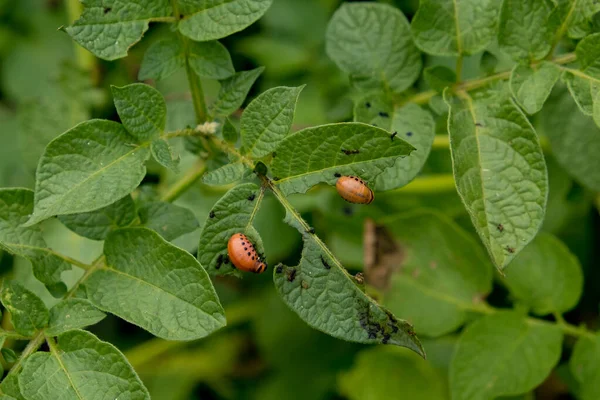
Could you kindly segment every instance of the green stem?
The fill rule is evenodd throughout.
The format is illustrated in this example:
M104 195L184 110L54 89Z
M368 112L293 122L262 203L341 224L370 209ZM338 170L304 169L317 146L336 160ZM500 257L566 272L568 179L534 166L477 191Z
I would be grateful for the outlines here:
M407 185L397 189L392 190L385 193L420 194L431 194L449 192L456 190L453 174L435 174L429 175L419 176Z
M454 85L450 90L453 93L460 91L471 91L482 87L494 81L510 79L511 71L504 71L488 77L469 80ZM427 104L434 96L439 95L437 91L432 90L424 92L418 93L402 100L399 103L400 106L408 103ZM576 60L576 56L575 53L569 53L553 58L551 61L559 65L567 64ZM531 64L532 66L540 63L537 61Z
M4 379L6 379L10 376L18 372L20 369L24 360L30 355L34 353L43 343L45 339L44 330L40 330L27 345L17 360L8 373Z
M464 62L463 55L461 54L457 57L456 66L456 81L457 83L461 82L462 73L463 67L463 60Z
M63 259L65 261L70 264L74 265L85 270L89 270L92 266L88 264L81 262L70 257L56 252L51 250L51 253L59 258Z
M197 160L195 164L184 176L168 189L162 197L161 200L165 202L171 202L175 200L179 197L188 189L197 182L200 177L205 173L206 169L205 163L201 160Z
M77 66L83 70L88 71L95 71L96 60L92 53L77 44L74 45L75 57ZM80 0L67 0L65 4L69 23L75 22L80 16L83 10L83 6ZM95 82L98 79L94 79Z

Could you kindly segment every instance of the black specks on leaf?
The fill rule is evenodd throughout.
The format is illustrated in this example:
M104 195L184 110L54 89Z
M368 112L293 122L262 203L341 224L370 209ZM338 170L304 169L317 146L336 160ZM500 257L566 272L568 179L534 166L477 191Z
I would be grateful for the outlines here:
M278 177L273 177L274 182L275 181L279 181L281 179Z
M324 267L329 270L331 267L327 262L321 254L320 259L321 257L321 261Z
M506 246L506 248L507 252L511 254L515 253L515 248L510 246Z
M308 232L306 233L315 234L315 229L312 227L311 227L306 231Z
M221 266L223 262L223 258L224 258L222 254L219 254L216 261L215 269L220 269Z
M497 227L497 228L499 232L503 232L504 230L504 226L502 224L498 224Z
M223 263L227 265L228 263L229 265L229 257L227 256L225 256Z
M380 114L378 115L385 118L389 118L389 113L381 111L377 114Z
M370 108L371 107L371 103L370 102L366 102L365 105L366 108Z
M358 154L361 152L358 150L353 150L341 149L342 152L346 155L351 155Z
M278 264L275 269L275 271L277 274L281 274L283 270L283 266L282 264Z
M408 137L410 137L414 134L413 133L409 131L409 132L406 133L407 138Z
M291 268L288 272L287 275L287 279L289 282L293 282L295 280L296 274L297 272L295 268Z
M396 131L392 133L390 137L392 141L393 141L395 137L398 133L397 131Z
M209 218L211 218L211 219L215 217L215 212L211 210L209 214Z
M272 154L272 158L275 158L277 154L278 153L274 152Z
M378 127L378 125L374 123L372 123L372 126L377 127Z
M352 216L354 213L354 211L352 207L350 206L346 206L342 208L342 213L346 216Z
M483 127L483 124L479 122L477 122L476 121L475 126L479 127Z
M104 7L103 12L105 13L103 14L108 14L112 9L111 7Z
M256 197L256 195L255 194L251 194L247 199L249 200L247 201L253 201Z
M382 340L382 344L387 344L389 341L391 337L391 335L386 333L384 333L383 336Z
M334 173L334 177L339 178L341 177L341 174L339 173Z

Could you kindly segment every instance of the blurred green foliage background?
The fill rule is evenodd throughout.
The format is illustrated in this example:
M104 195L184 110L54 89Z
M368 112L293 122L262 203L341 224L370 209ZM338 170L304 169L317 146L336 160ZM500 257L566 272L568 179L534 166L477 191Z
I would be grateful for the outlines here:
M421 336L429 358L426 362L406 349L352 344L334 339L306 326L275 294L269 274L242 279L216 279L215 284L225 310L229 326L203 341L188 343L162 341L119 319L110 316L90 330L123 350L156 400L201 399L448 399L447 373L457 335L453 334L434 339ZM109 86L135 82L144 51L156 39L167 33L169 26L154 25L127 58L110 63L94 58L57 28L77 18L65 0L0 0L0 187L32 187L37 161L48 141L79 122L91 118L118 119L109 94ZM267 68L248 98L270 87L307 85L300 98L293 129L352 119L354 94L345 75L325 56L325 29L340 0L275 0L265 17L251 27L221 41L231 52L236 71L263 65ZM475 238L471 224L453 186L418 187L377 195L375 203L368 208L343 203L332 188L319 188L306 195L293 197L293 203L351 272L356 273L363 269L363 226L366 218L393 217L417 208L431 208L444 213ZM544 229L560 237L579 258L586 276L584 295L576 309L566 315L570 323L597 326L600 295L598 256L599 219L592 194L578 185L547 155L550 177L550 196ZM292 265L298 260L301 247L300 234L282 222L283 210L273 198L266 198L255 226L262 235L270 265L280 262ZM166 98L169 110L168 130L192 125L194 118L184 70L156 85ZM84 262L92 261L101 251L102 244L75 235L54 219L42 225L49 245ZM50 307L56 301L32 275L28 262L0 252L0 273L13 277L42 297ZM212 205L227 190L196 185L175 203L192 209L202 225ZM566 368L559 367L537 392L538 398L567 399L572 380ZM174 182L178 177L153 163L138 195L152 196ZM422 174L451 174L451 164L448 149L434 149ZM510 305L508 291L497 283L487 301L499 307ZM175 243L193 253L197 250L198 231L178 239ZM400 8L410 18L416 10L418 0L385 1ZM465 76L476 76L480 58L466 59ZM218 83L206 81L203 88L210 99L217 95ZM180 145L183 171L195 161ZM424 64L453 64L452 60L430 57ZM439 116L439 133L445 134L445 116ZM81 72L75 65L89 65L91 73ZM73 272L64 278L72 283L78 275ZM424 238L424 248L437 246ZM518 397L529 400L534 394Z

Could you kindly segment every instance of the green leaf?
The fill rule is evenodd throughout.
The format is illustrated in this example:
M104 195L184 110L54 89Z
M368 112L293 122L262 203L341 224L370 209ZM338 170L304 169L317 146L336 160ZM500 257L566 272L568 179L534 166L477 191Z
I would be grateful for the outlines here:
M579 113L576 104L563 92L556 92L549 100L540 118L544 131L550 142L555 158L564 169L581 184L595 191L600 192L600 150L600 130L594 123L592 119Z
M448 124L454 175L458 192L480 237L488 250L493 262L500 271L534 238L542 224L544 218L548 186L546 166L537 135L527 119L506 93L504 91L474 98L466 94L461 97L446 99L450 107Z
M570 38L579 39L589 34L592 30L592 23L593 17L600 9L600 5L593 0L556 0L557 6L554 13L560 24L559 28L556 31L558 40L566 31Z
M470 55L484 50L496 33L498 22L499 9L502 3L495 0L421 0L419 8L411 23L411 30L416 46L428 54L444 56Z
M48 248L43 236L40 226L25 227L23 225L29 218L33 210L33 192L27 189L0 189L0 248L14 254L28 259L32 264L35 277L54 291L67 291L61 279L61 273L71 269L70 265Z
M27 358L23 366L23 370L19 376L19 385L24 396L29 400L39 400L54 399L58 400L109 399L125 398L133 400L151 399L149 393L123 354L111 344L100 340L88 331L74 330L61 334L57 339L58 343L51 345L50 352L37 352Z
M299 264L295 266L285 266L281 264L274 268L273 277L276 289L286 304L310 326L334 337L352 342L378 344L390 344L407 347L423 357L425 353L411 325L406 321L400 320L365 294L351 276L317 236L307 232L307 226L293 210L287 209L285 221L298 230L302 235L304 244Z
M553 11L554 5L548 0L504 0L500 16L498 42L502 49L516 60L533 61L543 59L551 49L556 27L553 21Z
M202 1L180 1L180 11L184 14L184 18L180 21L179 26L180 32L194 40L201 41L205 41L223 38L244 29L259 19L267 11L273 0L231 0L227 1L219 0L210 2Z
M422 66L421 57L410 36L410 28L407 20L400 10L389 5L370 3L344 3L334 14L328 26L326 36L326 51L330 58L344 71L350 74L352 79L363 88L382 88L396 92L401 92L412 86L418 77Z
M64 333L70 330L75 329L83 328L97 323L104 319L106 315L97 309L87 300L83 299L70 298L65 299L53 306L50 310L48 327L45 331L46 336L56 336Z
M59 216L59 219L67 228L81 236L94 240L104 240L109 233L117 229L129 226L135 221L137 215L134 202L129 194L123 198L108 206L97 210L85 213Z
M152 79L161 80L166 78L185 66L186 61L184 47L182 41L177 38L167 38L156 42L151 45L146 52L143 59L138 76L139 80ZM188 50L189 56L188 61L191 68L201 77L212 79L224 79L229 77L235 73L231 58L227 49L219 41L199 42L188 41Z
M251 87L264 70L264 67L260 67L255 69L247 71L242 71L235 74L231 77L221 81L221 87L216 100L210 107L210 113L214 116L227 116L236 111L243 103Z
M227 259L227 244L232 234L243 233L251 239L258 253L264 253L263 242L252 224L262 201L263 193L259 187L253 183L239 184L227 192L212 208L201 233L198 248L203 250L198 252L198 259L210 274L220 275L231 273L236 270Z
M177 38L173 37L157 41L150 45L144 54L138 75L138 80L145 80L150 79L161 80L170 76L178 70L185 67L185 57L181 41Z
M270 89L261 94L248 105L242 114L240 131L242 140L242 152L256 158L260 158L272 152L290 131L298 97L304 86L298 87L278 87Z
M390 265L380 265L393 271L388 286L384 290L382 302L395 314L413 323L417 333L433 337L441 336L456 330L466 322L470 311L479 305L492 289L492 268L483 250L473 238L442 214L422 211L416 211L402 217L386 220L386 226L396 241L394 245L401 254L401 259L392 259Z
M18 383L18 373L13 374L9 375L0 383L0 387L6 396L10 396L11 399L26 400L21 393ZM1 400L6 400L5 398Z
M511 72L510 83L510 89L517 102L527 113L531 115L539 112L547 99L556 83L561 75L561 71L557 65L553 63L545 61L533 67L526 65L516 65Z
M147 0L142 4L135 2L128 2L117 0L82 0L84 8L81 17L65 30L76 42L100 58L107 60L114 60L126 56L129 48L139 41L148 28L149 22L163 20L172 14L171 6L168 0Z
M388 399L401 398L417 400L447 400L446 385L442 376L430 363L403 349L386 347L376 347L359 352L353 366L349 371L343 372L339 375L338 381L340 393L349 400L380 399Z
M226 118L222 126L222 135L223 139L229 143L234 145L238 142L239 134L236 128L233 124L229 118Z
M228 78L235 73L231 57L226 47L217 41L210 41L206 42L189 42L189 49L190 54L189 59L189 63L191 67L200 77L219 80Z
M129 135L123 126L115 122L103 120L91 120L80 124L53 140L48 146L40 161L36 174L35 204L33 214L27 224L32 225L52 216L81 213L96 210L111 204L129 194L137 187L145 175L146 170L144 163L150 154L147 147L134 145L135 139Z
M511 293L516 299L531 307L536 314L541 315L549 314L554 312L563 313L573 308L577 303L581 295L583 287L583 274L578 260L561 241L549 234L542 232L516 257L507 271L506 282Z
M233 183L240 180L247 174L249 170L247 166L241 162L234 162L223 166L212 171L207 172L202 179L203 183L210 185L225 185Z
M402 187L414 179L420 171L428 158L435 135L435 124L430 112L413 103L409 103L403 106L395 108L380 96L369 95L359 100L356 104L354 110L354 121L368 123L396 133L393 140L400 137L415 147L415 151L408 157L398 159L394 165L388 168L376 178L374 191L384 191Z
M138 211L142 226L146 227L155 231L161 235L166 241L171 241L187 233L195 231L199 226L198 222L193 212L187 208L181 207L170 203L160 202L151 202L142 205Z
M425 69L423 75L424 78L429 87L441 93L445 88L453 85L456 81L456 75L454 71L447 67L443 66L433 66Z
M42 329L47 325L49 318L49 314L48 310L41 299L18 283L16 282L4 282L2 287L1 300L4 307L10 312L15 331L25 336L33 336L38 330Z
M592 84L591 80L578 74L577 75L571 71L565 71L563 78L571 94L577 105L583 113L590 116L594 115L594 93L596 93L598 88L596 84Z
M600 335L596 335L592 337L583 337L578 340L574 348L573 353L569 362L570 369L573 374L580 385L580 396L577 397L583 400L597 400L600 396Z
M1 351L2 355L7 363L13 363L17 361L18 357L15 352L15 351L9 348L2 348Z
M511 312L503 312L481 318L467 328L458 341L450 367L450 388L453 400L490 400L501 396L516 395L528 392L543 382L560 359L563 335L558 327L549 324L528 322L525 317Z
M139 140L139 142L143 142L155 139L164 131L166 120L166 104L160 92L148 85L138 83L120 87L111 86L114 102L121 121L130 134Z
M299 131L287 136L279 145L276 152L277 156L272 163L272 173L280 179L275 182L285 194L303 193L318 183L324 182L333 185L338 179L335 174L360 176L364 180L373 185L376 178L386 169L394 165L396 161L411 154L414 147L402 139L395 137L392 141L390 133L380 128L362 123L340 123L317 126ZM358 151L358 154L347 154L343 151Z
M174 158L171 147L166 140L162 139L157 139L152 142L151 147L151 152L154 159L160 164L166 168L178 174L179 170L180 157L178 156Z
M192 340L204 337L225 325L225 319L223 311L208 275L202 267L189 253L170 244L161 238L157 233L145 228L126 228L111 233L106 240L105 245L106 265L91 274L85 283L87 294L92 304L100 309L114 314L125 320L141 327L158 337L170 340Z

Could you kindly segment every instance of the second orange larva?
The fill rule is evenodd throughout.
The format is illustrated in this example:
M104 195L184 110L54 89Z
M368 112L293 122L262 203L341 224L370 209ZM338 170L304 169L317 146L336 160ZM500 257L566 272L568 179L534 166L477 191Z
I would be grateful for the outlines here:
M255 249L253 245L245 234L237 233L230 237L227 248L229 257L232 263L237 269L248 272L261 273L265 271L267 267L266 263L262 261Z
M374 193L366 184L363 180L355 176L340 176L336 183L336 188L341 197L347 201L352 203L365 204L370 204L374 199Z

